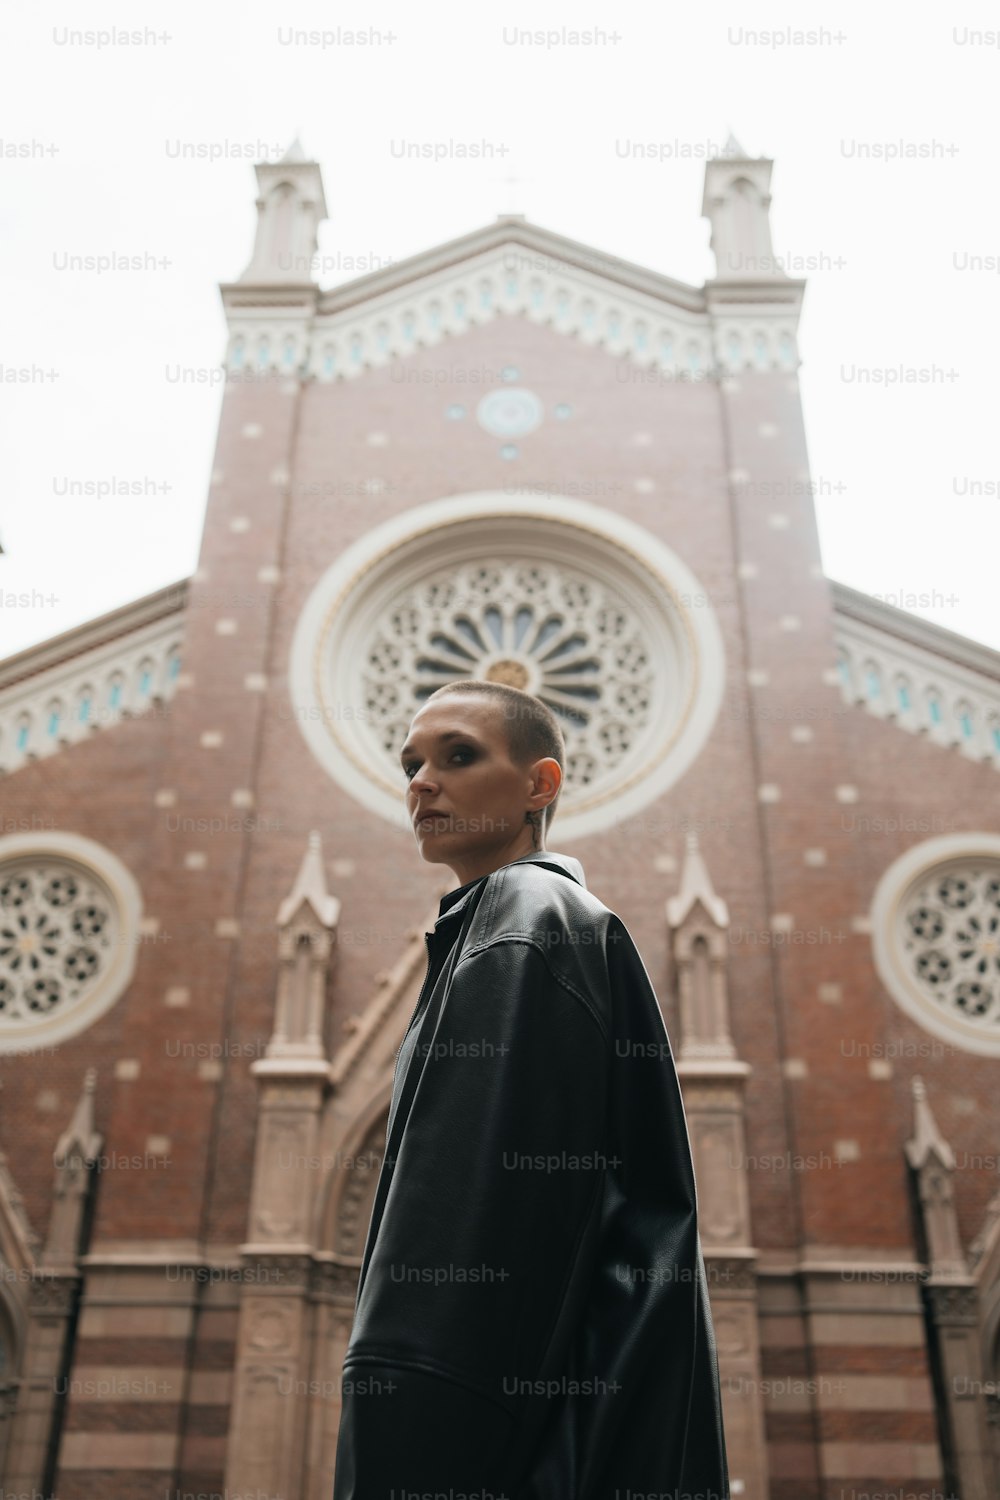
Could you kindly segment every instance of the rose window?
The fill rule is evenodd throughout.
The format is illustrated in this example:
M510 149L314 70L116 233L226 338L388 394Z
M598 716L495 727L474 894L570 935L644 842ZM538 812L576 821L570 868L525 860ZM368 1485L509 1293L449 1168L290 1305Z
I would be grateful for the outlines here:
M318 579L299 619L289 661L290 708L317 759L355 798L412 835L405 808L406 781L398 760L413 717L435 688L471 678L517 687L544 701L560 723L565 741L564 793L558 812L559 844L628 818L670 786L698 754L719 711L725 675L721 637L705 588L660 539L623 516L569 497L496 491L432 500L372 529L336 558ZM692 597L708 607L689 608Z
M111 963L118 937L116 904L102 882L92 872L65 862L39 858L10 863L0 868L0 1026L8 1031L74 1009L88 996Z
M1000 861L986 860L928 872L901 905L900 941L911 973L923 994L932 1000L943 1013L1000 1033Z
M450 569L411 588L385 611L366 653L363 675L364 707L385 755L393 757L406 738L411 717L435 689L458 678L472 677L520 688L540 698L558 717L566 740L565 797L615 770L650 724L655 697L653 655L640 620L620 589L555 562L530 564L510 559Z

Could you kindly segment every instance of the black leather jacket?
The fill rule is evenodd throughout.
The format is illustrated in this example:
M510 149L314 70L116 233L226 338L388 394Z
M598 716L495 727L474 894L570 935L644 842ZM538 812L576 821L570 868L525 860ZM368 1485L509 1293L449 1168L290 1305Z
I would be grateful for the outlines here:
M460 1500L630 1500L629 1494L684 1500L730 1500L717 1361L697 1220L695 1185L682 1099L663 1019L644 965L621 919L587 890L579 860L546 851L524 856L443 899L429 950L428 977L397 1062L386 1149L361 1269L353 1332L346 1352L334 1500L409 1500L413 1494ZM470 923L458 954L456 928Z

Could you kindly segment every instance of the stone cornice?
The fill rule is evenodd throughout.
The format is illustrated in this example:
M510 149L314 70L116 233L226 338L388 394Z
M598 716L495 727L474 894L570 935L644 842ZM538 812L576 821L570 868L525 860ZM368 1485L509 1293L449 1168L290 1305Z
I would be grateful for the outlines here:
M92 649L123 638L140 629L175 615L183 616L188 598L191 579L185 578L23 650L0 661L0 690L68 661Z
M318 311L327 316L446 269L458 266L476 256L512 243L530 252L560 262L695 313L706 312L706 299L702 290L668 276L528 222L520 216L501 215L495 223L366 274L320 294Z
M969 669L1000 681L1000 652L929 621L893 606L837 581L829 579L835 613L879 631Z

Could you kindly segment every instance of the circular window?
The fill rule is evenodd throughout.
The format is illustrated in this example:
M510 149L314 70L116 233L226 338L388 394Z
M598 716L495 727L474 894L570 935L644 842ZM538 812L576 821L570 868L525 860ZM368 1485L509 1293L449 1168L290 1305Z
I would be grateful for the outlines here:
M874 955L878 972L896 1001L925 1029L968 1050L1000 1057L1000 835L967 834L926 841L893 863L878 886L872 908Z
M477 406L477 421L491 434L502 437L517 437L533 431L541 424L543 413L542 402L533 392L522 388L514 388L507 390L496 390L484 396Z
M725 669L721 637L711 607L687 608L687 601L706 598L704 589L674 554L645 529L588 503L556 496L544 511L535 498L486 493L433 502L375 528L339 559L318 582L300 617L291 651L290 682L295 716L318 761L358 800L405 829L405 780L398 757L413 715L435 688L460 678L482 678L520 687L545 701L562 724L568 756L558 826L560 843L618 822L664 792L687 769L706 739L721 703Z
M135 960L135 940L140 904L138 888L122 864L99 845L73 835L60 833L0 837L0 1052L25 1051L64 1039L86 1028L116 1000L132 976Z

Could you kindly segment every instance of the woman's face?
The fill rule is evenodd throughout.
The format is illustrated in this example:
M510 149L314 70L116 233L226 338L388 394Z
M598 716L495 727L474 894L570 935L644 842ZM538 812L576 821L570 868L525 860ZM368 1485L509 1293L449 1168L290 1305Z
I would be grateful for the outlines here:
M504 712L491 699L470 694L450 694L431 700L414 716L400 759L406 781L405 801L421 855L428 863L443 863L453 870L461 884L500 867L537 847L524 813L539 810L551 801L559 789L562 773L555 758L544 758L520 767L511 762ZM418 822L417 817L432 811L440 815L434 820Z

